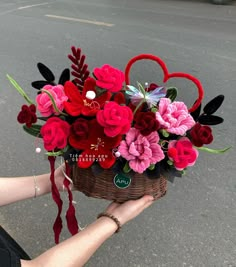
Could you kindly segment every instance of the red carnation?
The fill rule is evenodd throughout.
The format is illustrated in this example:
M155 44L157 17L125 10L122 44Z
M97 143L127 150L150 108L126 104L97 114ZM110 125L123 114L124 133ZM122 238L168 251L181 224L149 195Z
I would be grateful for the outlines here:
M18 122L22 124L26 123L26 125L29 129L31 127L34 122L35 124L37 120L36 111L36 106L33 104L29 105L31 106L23 105L17 117Z
M139 112L135 118L135 122L136 120L134 127L139 130L140 130L140 133L145 136L149 135L151 132L156 131L157 131L159 127L159 123L156 119L155 113L154 113L150 111L148 112Z
M67 139L69 135L70 131L70 125L65 121L57 117L50 117L42 127L40 132L43 138L44 144L44 146L47 151L51 151L57 149L62 149L66 147L67 143Z
M83 118L79 118L71 125L71 129L69 138L69 142L73 148L74 147L75 147L78 140L88 139L89 129L89 121Z
M205 144L210 144L213 140L212 129L208 126L204 126L199 123L196 123L192 129L191 128L190 134L192 143L196 146L199 147L203 146Z
M111 102L106 103L103 110L98 111L97 116L97 120L100 125L104 127L104 132L107 136L112 137L122 134L124 134L128 132L131 126L131 125L133 118L133 114L130 108L126 106L121 106L119 105L115 102L111 101Z

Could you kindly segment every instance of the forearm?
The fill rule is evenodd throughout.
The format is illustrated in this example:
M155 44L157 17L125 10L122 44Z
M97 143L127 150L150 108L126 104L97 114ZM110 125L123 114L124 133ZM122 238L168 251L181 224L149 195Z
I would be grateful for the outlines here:
M96 221L80 232L74 236L54 247L44 253L35 259L31 261L22 261L22 267L79 267L84 265L94 253L102 244L106 240L117 230L117 226L110 218L102 217Z
M34 176L23 177L5 178L0 178L0 206L9 204L18 201L23 200L29 198L35 197L35 186L36 186L40 189L36 191L37 197L41 195L43 195L50 192L51 190L51 186L49 174L45 174L41 175L35 176L36 180L35 184L34 177Z

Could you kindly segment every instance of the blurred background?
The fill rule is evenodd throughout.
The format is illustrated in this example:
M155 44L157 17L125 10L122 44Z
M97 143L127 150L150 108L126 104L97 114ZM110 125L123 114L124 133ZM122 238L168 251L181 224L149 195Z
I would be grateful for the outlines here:
M223 267L236 266L236 166L235 161L236 121L236 3L232 2L228 5L213 5L210 0L122 0L118 1L110 0L48 0L0 0L0 117L2 125L0 129L0 156L1 176L17 176L37 174L49 171L49 164L43 154L35 154L35 139L24 133L21 126L17 122L16 117L24 101L6 79L6 73L11 74L33 99L36 95L36 90L31 87L31 82L41 78L36 66L38 62L42 62L50 68L58 80L62 70L70 66L70 62L67 58L71 46L81 47L86 56L90 70L107 63L124 70L129 59L140 53L152 53L161 57L166 63L170 72L188 72L200 79L205 89L205 104L218 94L225 94L225 101L217 113L225 119L225 123L213 128L215 139L210 147L216 148L233 147L229 152L222 155L210 155L202 152L196 165L188 170L187 175L168 184L168 194L158 201L136 219L125 226L119 234L115 235L102 246L87 264L88 267L143 267L150 266L171 267L192 266ZM51 196L47 196L0 208L0 222L33 258L54 244L52 227L57 211ZM97 214L107 206L107 201L88 198L78 192L74 192L77 213L81 226L84 227L95 219ZM131 81L162 83L163 78L160 69L155 63L143 61L138 63L132 68ZM184 100L189 106L196 100L197 92L193 84L181 79L173 79L166 85L179 87L179 100ZM61 239L69 237L65 224ZM67 207L67 196L63 194L65 210Z

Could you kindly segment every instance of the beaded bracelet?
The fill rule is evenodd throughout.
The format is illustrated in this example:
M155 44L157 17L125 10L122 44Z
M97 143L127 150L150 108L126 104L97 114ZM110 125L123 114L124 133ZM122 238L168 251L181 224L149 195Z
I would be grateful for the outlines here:
M40 190L40 189L37 184L36 176L34 174L33 178L34 176L34 192L35 190L34 198L36 198Z
M121 228L121 224L119 220L114 216L113 215L106 212L102 212L104 213L100 213L97 217L98 220L100 217L107 217L111 219L115 222L117 226L117 230L114 232L117 233L119 232Z

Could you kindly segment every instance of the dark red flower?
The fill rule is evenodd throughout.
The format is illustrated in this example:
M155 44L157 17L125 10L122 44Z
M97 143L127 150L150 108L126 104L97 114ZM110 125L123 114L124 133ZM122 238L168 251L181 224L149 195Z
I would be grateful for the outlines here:
M149 87L144 89L148 92L155 90L158 86L157 84L153 83L152 83L148 86Z
M56 149L62 149L66 147L67 143L67 139L69 135L70 131L70 125L65 121L57 117L50 117L42 127L40 132L43 138L44 144L45 149L48 151L52 151Z
M81 168L87 168L91 166L94 162L98 162L102 168L107 169L111 167L115 163L116 157L112 154L112 149L118 147L122 139L122 135L118 135L115 137L107 137L104 133L104 128L98 124L96 119L89 121L89 134L87 140L77 140L75 139L73 144L74 148L84 151L78 156L78 166Z
M115 94L114 98L114 102L115 102L121 105L121 104L125 104L126 102L124 94L125 93L119 92Z
M77 116L81 114L87 116L93 116L104 106L105 102L109 100L111 96L111 93L107 91L101 95L91 100L86 97L86 93L89 91L92 91L96 93L95 87L96 83L95 79L91 78L87 78L85 82L82 93L79 90L71 81L67 81L64 86L65 94L68 96L69 100L68 102L64 102L64 107L67 113L71 115L72 116Z
M89 129L89 121L83 118L78 118L71 126L69 140L70 145L73 147L75 147L78 140L88 139Z
M22 124L26 123L26 126L30 128L34 122L35 124L37 120L36 111L36 106L33 104L29 105L31 106L23 105L17 117L18 122Z
M203 146L205 144L210 144L213 140L212 129L208 126L204 125L204 126L199 123L196 123L192 129L191 128L190 134L192 143L196 146L199 147Z
M140 133L145 136L149 135L151 132L156 131L158 130L159 126L160 126L158 121L156 119L155 113L154 113L150 111L146 112L139 112L135 118L135 123L134 127L139 130L140 130Z

